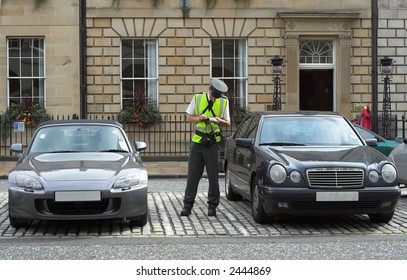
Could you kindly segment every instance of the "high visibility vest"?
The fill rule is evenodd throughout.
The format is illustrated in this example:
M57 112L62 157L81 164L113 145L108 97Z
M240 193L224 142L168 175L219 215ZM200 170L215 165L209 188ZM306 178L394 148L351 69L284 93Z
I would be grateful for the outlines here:
M209 109L205 109L208 107L207 92L203 92L201 93L195 94L195 109L194 114L198 116L203 114L204 116L211 117L219 117L223 119L226 108L228 102L227 97L222 96L221 98L217 98L214 102L212 107L212 111ZM214 133L216 137L216 142L221 142L220 125L215 123L205 121L207 122L197 122L195 125L195 131L202 133L209 134ZM198 135L195 132L191 140L196 143L200 143L202 136ZM215 116L212 114L215 113Z

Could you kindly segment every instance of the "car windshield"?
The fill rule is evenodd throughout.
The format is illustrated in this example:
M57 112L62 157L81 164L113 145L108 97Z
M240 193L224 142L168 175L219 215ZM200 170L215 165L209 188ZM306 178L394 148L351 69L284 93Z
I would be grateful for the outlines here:
M338 117L296 116L279 116L277 117L265 117L261 128L259 144L262 145L273 145L282 146L293 145L338 146L348 146L363 145L363 144L345 119Z
M49 126L41 128L36 134L31 146L29 153L51 153L74 152L129 152L129 148L122 132L117 128L112 126L94 125L63 125L59 126Z

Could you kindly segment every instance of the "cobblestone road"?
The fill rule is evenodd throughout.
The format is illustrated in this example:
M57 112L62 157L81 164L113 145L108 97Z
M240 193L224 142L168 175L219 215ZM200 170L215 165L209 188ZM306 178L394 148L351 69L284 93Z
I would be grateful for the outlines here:
M189 237L220 236L275 236L308 235L364 234L407 234L407 197L403 196L398 203L394 217L389 224L380 224L370 223L367 215L323 217L287 217L271 224L260 225L254 222L251 215L249 203L245 201L233 202L227 201L223 192L219 208L217 217L207 217L206 193L198 193L192 215L188 217L180 217L178 213L182 205L183 192L163 192L149 193L149 221L145 227L132 227L127 223L121 220L83 221L34 221L30 227L17 229L10 226L8 218L8 207L7 192L0 192L0 237L16 237L20 238L33 237L45 238L50 237L122 237L148 237L171 236Z

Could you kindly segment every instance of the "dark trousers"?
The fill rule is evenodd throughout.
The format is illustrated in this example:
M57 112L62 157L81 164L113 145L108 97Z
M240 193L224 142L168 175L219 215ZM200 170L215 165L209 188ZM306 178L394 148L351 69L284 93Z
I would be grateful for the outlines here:
M202 176L205 167L209 179L208 200L208 205L215 208L219 205L220 197L219 182L218 180L219 176L218 167L219 149L218 144L214 144L208 147L192 142L190 152L188 163L188 173L187 182L184 199L184 208L192 208L194 204L199 182Z

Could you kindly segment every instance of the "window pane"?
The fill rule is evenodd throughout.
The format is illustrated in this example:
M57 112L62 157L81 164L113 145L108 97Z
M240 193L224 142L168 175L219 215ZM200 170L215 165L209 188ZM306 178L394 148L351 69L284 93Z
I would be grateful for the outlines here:
M21 59L21 77L32 77L32 60L29 58L25 58Z
M333 63L333 42L326 40L300 40L300 63L320 64L324 64Z
M122 62L122 77L125 78L132 78L133 76L133 71L132 67L133 67L131 59L123 59Z
M212 62L212 76L215 77L222 77L222 60L220 59L213 59Z
M9 57L20 57L20 41L17 39L9 39Z
M19 98L20 96L20 80L16 79L10 79L8 84L9 86L9 97L12 98Z
M146 77L145 72L146 67L145 64L145 60L143 59L136 59L133 61L134 65L134 73L133 77L141 78L145 78Z
M9 60L9 77L19 77L20 75L20 60L17 58L12 58L10 59Z
M31 98L32 96L32 81L31 79L27 79L25 80L21 80L22 89L21 93L22 97L26 97Z
M214 39L212 42L212 57L215 58L222 58L222 40L218 40Z
M133 80L124 80L122 83L122 94L123 98L127 99L130 98L132 99L133 97Z
M134 40L134 58L137 58L142 59L146 56L144 56L145 52L144 47L144 40Z
M224 62L224 77L234 77L236 76L234 72L234 59L225 59Z
M31 41L31 39L21 39L21 57L32 57Z
M132 58L132 40L122 40L122 58Z
M224 57L227 58L234 58L235 54L235 47L234 49L235 43L234 45L235 40L224 40Z

